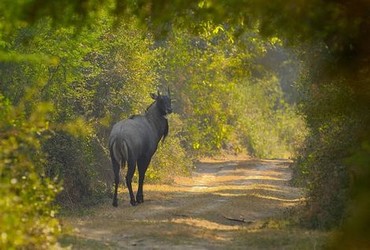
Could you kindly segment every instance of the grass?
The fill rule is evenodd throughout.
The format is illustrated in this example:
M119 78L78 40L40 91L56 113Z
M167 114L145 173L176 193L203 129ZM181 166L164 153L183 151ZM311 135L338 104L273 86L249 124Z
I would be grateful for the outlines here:
M244 233L239 236L232 245L233 248L241 248L243 247L249 249L292 249L296 250L315 249L324 249L326 237L319 234L308 233L304 231L296 230L288 230L290 231L282 230L263 230L263 231L252 233Z

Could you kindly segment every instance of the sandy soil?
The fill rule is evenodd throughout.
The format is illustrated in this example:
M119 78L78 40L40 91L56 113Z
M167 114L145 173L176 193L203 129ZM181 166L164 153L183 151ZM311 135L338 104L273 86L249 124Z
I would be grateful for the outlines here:
M122 189L119 196L119 203L118 208L111 207L111 200L105 204L93 208L84 216L70 216L63 219L63 223L72 230L71 237L63 243L75 249L129 249L133 248L140 249L247 249L314 249L320 242L321 236L314 232L300 231L293 231L284 225L283 215L287 208L299 204L302 200L302 190L288 186L291 175L288 166L289 162L285 160L252 160L233 160L225 161L205 160L198 164L191 178L178 178L173 185L144 185L144 194L145 202L135 207L129 205L128 193L126 189ZM293 233L297 237L290 237Z

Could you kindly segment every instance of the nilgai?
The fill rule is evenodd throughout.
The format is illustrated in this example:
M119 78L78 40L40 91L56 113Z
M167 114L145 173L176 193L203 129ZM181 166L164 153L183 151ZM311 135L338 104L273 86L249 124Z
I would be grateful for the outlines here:
M114 125L110 134L109 143L110 154L114 173L114 177L115 187L113 201L113 206L118 207L117 197L117 193L119 182L119 176L120 168L127 164L126 184L129 191L131 205L134 206L140 203L144 202L143 191L143 185L146 171L153 155L156 152L159 141L165 139L169 130L167 115L173 112L172 111L169 88L167 95L161 95L158 90L158 94L151 94L151 97L155 100L147 109L144 115L134 115L127 119L119 122ZM132 180L136 167L137 164L139 175L139 181L138 190L135 198L132 188Z

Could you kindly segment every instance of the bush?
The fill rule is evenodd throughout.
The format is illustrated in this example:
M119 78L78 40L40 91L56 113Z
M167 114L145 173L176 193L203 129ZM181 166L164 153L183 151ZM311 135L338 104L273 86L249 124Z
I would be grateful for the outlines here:
M350 199L351 177L349 165L347 159L356 151L359 144L360 134L357 132L362 130L364 115L360 110L354 109L354 101L351 90L342 85L330 83L323 83L319 86L311 86L311 91L301 92L305 98L300 110L306 115L306 122L309 128L308 135L299 151L293 166L293 177L292 182L297 185L301 185L307 187L307 202L302 221L305 225L316 228L322 228L326 229L341 225L348 212L348 206Z
M57 212L57 208L53 202L56 195L60 190L60 186L50 179L46 177L43 168L45 161L45 156L41 150L41 143L45 137L45 133L49 130L46 118L52 107L46 103L39 103L30 108L30 112L25 112L25 107L24 103L17 106L14 106L0 94L0 190L0 249L48 249L56 243L57 237L61 230L59 223L55 216Z
M151 162L151 166L147 169L146 180L150 182L155 182L159 181L164 182L172 182L176 176L180 176L189 175L193 167L193 160L181 145L184 142L181 137L182 128L183 124L178 114L171 114L169 117L169 122L170 130L169 135L164 142L159 144L159 147Z
M242 145L247 148L251 155L261 158L286 158L290 157L292 153L302 142L305 135L305 125L303 120L297 113L295 106L287 104L284 100L283 96L284 94L280 87L279 83L276 77L272 77L253 83L248 82L241 86L239 90L241 94L240 99L235 102L245 103L243 109L238 111L237 129L235 130Z
M87 197L93 195L95 189L93 186L94 181L93 180L95 175L92 167L93 159L91 144L88 137L76 137L63 131L57 131L43 145L43 149L47 156L47 164L45 167L46 174L51 178L57 179L63 183L63 191L58 196L57 200L62 201L63 206L69 205L83 201Z

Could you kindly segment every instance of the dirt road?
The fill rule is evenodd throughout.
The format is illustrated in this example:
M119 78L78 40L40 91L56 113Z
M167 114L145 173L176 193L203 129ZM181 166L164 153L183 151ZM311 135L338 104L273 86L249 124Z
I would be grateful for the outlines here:
M288 166L289 162L282 160L244 160L242 161L203 161L198 165L191 178L180 178L172 185L152 185L146 184L144 188L145 202L135 207L129 206L127 190L121 190L118 208L111 207L111 202L92 209L84 216L74 216L63 218L63 222L72 232L61 241L64 246L70 246L74 249L212 249L320 249L326 236L322 233L304 230L288 225L285 213L289 207L299 204L303 195L300 189L294 188L287 185L291 175Z

